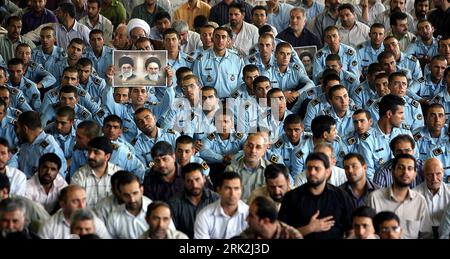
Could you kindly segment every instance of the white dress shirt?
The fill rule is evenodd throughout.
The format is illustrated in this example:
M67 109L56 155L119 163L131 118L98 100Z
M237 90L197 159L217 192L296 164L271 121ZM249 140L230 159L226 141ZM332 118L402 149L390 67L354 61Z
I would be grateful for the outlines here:
M445 211L450 200L450 189L445 183L441 183L441 186L438 191L434 196L428 188L425 181L423 183L414 188L417 192L423 195L426 200L432 223L432 226L439 226Z
M97 202L94 209L96 215L106 223L107 223L108 218L112 211L119 207L120 205L117 198L112 194L104 198Z
M203 43L201 42L200 35L196 32L190 31L189 29L188 33L188 37L187 42L188 43L181 45L181 49L184 53L189 54L193 52L197 49L203 47Z
M39 233L39 236L44 239L71 239L70 228L70 222L65 219L62 209L60 209L47 221L43 225ZM109 239L111 238L109 234L103 221L101 221L96 215L94 221L96 233L100 238L105 239Z
M140 238L145 231L148 230L149 226L145 219L146 214L148 205L153 201L145 196L143 196L142 206L141 210L137 216L133 215L127 211L124 203L111 212L108 218L107 225L108 230L112 238L117 239L136 239Z
M108 162L106 172L100 179L87 163L75 172L71 180L71 184L78 185L84 188L86 192L87 202L87 207L93 208L98 201L112 194L111 185L111 176L116 172L122 169L118 166L114 164Z
M243 24L241 29L239 33L237 34L236 35L233 31L233 36L234 46L240 49L247 55L249 54L250 50L254 45L258 43L259 33L258 28L252 24L243 21ZM224 26L232 28L230 24L226 24L227 25Z
M220 203L220 199L204 208L197 215L194 226L194 239L229 239L238 235L247 228L247 223L246 218L248 214L249 206L240 200L238 203L238 208L235 214L231 217L225 213Z
M7 166L5 167L6 171L6 175L8 178L10 182L10 194L14 195L25 196L26 190L26 183L27 181L26 176L21 170L11 167Z
M47 194L39 180L38 173L37 173L29 179L26 183L26 192L25 196L30 199L41 204L45 208L47 212L51 213L55 207L61 190L68 185L62 176L58 174L53 182L53 186Z
M328 183L329 183L337 187L338 187L347 181L347 176L346 178L345 170L336 166L333 166L331 175L328 181ZM297 187L302 185L306 183L307 181L306 175L306 171L304 171L298 175L294 180L294 186Z

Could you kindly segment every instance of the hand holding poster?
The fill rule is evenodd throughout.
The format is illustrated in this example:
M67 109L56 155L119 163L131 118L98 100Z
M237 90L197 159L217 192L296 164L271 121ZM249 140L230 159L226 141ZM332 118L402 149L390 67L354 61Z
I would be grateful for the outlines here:
M115 71L113 81L113 86L116 87L150 86L167 87L167 77L164 68L167 63L167 51L165 50L148 51L136 50L113 50L113 64Z

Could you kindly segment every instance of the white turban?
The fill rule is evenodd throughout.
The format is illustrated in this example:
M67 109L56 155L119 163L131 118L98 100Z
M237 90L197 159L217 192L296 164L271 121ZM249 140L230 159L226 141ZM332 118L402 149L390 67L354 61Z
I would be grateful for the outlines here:
M138 27L143 29L148 37L150 34L150 28L149 24L145 21L141 19L137 18L133 18L128 22L127 29L129 37L131 37L131 35L130 34L133 29Z

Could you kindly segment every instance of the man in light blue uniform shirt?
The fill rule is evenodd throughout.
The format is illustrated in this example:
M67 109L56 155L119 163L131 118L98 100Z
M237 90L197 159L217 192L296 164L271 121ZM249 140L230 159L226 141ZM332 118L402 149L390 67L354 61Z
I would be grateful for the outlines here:
M14 149L17 148L19 143L15 130L16 119L13 118L7 115L7 104L2 100L0 100L0 136L1 138L5 138L8 142L9 146L10 149Z
M93 67L97 73L101 78L106 78L106 73L107 69L112 63L112 57L113 49L103 44L105 44L102 30L94 29L89 34L89 39L90 47L87 47L83 56L87 58L92 61Z
M8 86L12 87L17 88L23 92L28 103L35 111L40 111L41 106L40 93L35 83L25 77L24 76L24 65L22 60L17 58L13 58L8 62L9 78Z
M420 99L430 100L437 95L441 91L446 88L444 81L443 82L444 76L444 72L447 67L447 61L445 57L441 55L437 55L432 57L430 65L430 73L425 75L424 77L414 81L410 86L410 91L422 98Z
M21 111L28 111L33 109L30 106L27 102L25 97L22 91L17 88L13 87L5 86L0 86L0 99L4 100L8 108L13 108L17 109Z
M46 133L52 135L59 144L64 153L66 159L71 159L76 138L76 126L79 121L75 119L75 113L72 107L66 106L62 106L56 110L56 117L55 121L47 125L44 130Z
M427 20L418 21L417 28L418 37L419 36L415 42L410 43L408 47L405 51L405 55L412 55L419 59L424 64L428 63L431 58L438 54L438 43L437 38L433 37L434 29L430 22Z
M357 87L352 91L350 91L350 98L354 101L355 105L359 107L367 110L375 100L381 96L378 96L375 85L377 75L381 74L385 74L385 81L387 86L388 80L388 75L384 71L383 67L378 63L373 63L369 65L367 71L367 75L366 80Z
M316 83L318 82L320 73L324 70L326 66L325 61L327 56L332 53L340 55L342 65L342 69L349 72L353 74L355 78L359 78L360 73L359 70L359 66L357 54L355 49L351 47L344 44L340 43L340 39L339 32L336 26L330 26L325 29L324 34L324 38L326 45L321 49L316 52L313 63L313 78Z
M59 145L53 137L53 136L46 134L42 129L40 122L39 113L34 111L27 111L20 115L16 123L17 130L16 131L20 142L23 142L20 146L17 158L18 160L18 168L30 179L37 171L39 158L46 153L55 153L61 160L62 164L59 173L65 178L67 167L67 163L64 154Z
M38 88L48 88L56 83L56 78L49 72L40 64L32 60L31 57L32 50L29 45L24 43L20 43L16 48L15 53L15 57L21 59L24 63L24 76L29 79L36 83Z
M377 62L377 58L380 53L384 51L384 47L383 43L385 30L384 25L378 23L374 23L370 28L369 37L371 39L357 46L358 59L360 63L360 67L363 76L366 76L368 72L368 68L371 63Z
M165 141L169 143L174 146L176 139L181 135L172 129L164 130L156 126L156 119L150 109L142 107L136 110L134 117L134 121L141 133L139 133L135 140L131 141L135 149L136 155L142 162L147 168L150 168L150 164L153 160L151 154L151 149L156 142L161 141Z
M106 81L98 76L93 74L93 70L92 61L87 58L81 58L77 63L77 68L79 72L79 87L83 89L91 96L91 100L101 106L101 97L106 86Z
M40 36L40 42L41 44L32 50L32 60L41 65L48 71L58 80L60 80L60 73L59 75L60 68L57 66L61 66L67 58L67 54L66 50L59 46L56 46L56 41L57 41L54 28L50 26L46 26L41 29Z
M420 103L412 98L406 95L407 91L408 82L405 75L401 72L393 72L389 77L389 83L388 87L391 94L395 95L402 98L405 102L404 109L404 122L402 127L407 129L413 131L424 126L424 120L422 111ZM380 117L379 112L379 101L376 101L369 109L372 115L374 122L377 122Z
M372 180L374 174L383 164L391 159L392 155L389 147L390 141L398 135L403 134L407 134L412 136L411 131L408 129L400 128L404 119L403 110L404 112L405 101L401 97L391 94L389 94L381 98L379 105L379 114L380 118L377 123L375 123L373 128L370 129L360 137L361 142L358 148L358 152L363 156L367 164L367 177Z
M269 129L271 133L270 138L271 143L280 137L284 132L284 119L289 115L293 113L287 109L287 105L286 98L280 88L272 88L267 94L267 102L269 106L266 111L262 113L262 117L258 122L259 128L265 128Z
M385 50L392 52L394 55L395 60L397 64L401 67L408 69L411 71L411 76L416 79L421 78L423 74L418 60L415 56L407 55L404 53L400 51L400 47L399 42L394 36L389 36L384 39L383 45L384 43Z
M200 54L195 61L193 70L194 74L199 76L200 83L204 86L212 86L216 88L218 93L218 98L227 98L234 89L242 83L242 70L244 63L240 56L227 49L227 45L230 39L227 29L220 27L214 30L213 37L213 41L214 43L213 48L207 50Z

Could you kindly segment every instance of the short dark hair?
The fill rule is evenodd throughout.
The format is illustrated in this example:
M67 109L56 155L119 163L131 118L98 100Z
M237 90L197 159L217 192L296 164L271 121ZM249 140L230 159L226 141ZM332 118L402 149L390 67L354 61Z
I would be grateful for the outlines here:
M256 215L261 219L268 218L271 223L275 222L277 220L278 216L278 210L276 205L275 202L268 198L264 196L258 196L252 201L251 205L256 205L257 209L256 211Z
M5 147L9 150L10 148L8 140L6 138L0 137L0 145Z
M395 112L398 110L399 106L403 106L405 105L405 101L400 97L392 94L389 94L382 97L379 103L379 114L380 118L384 116L389 111Z
M409 154L398 154L393 158L392 167L392 169L393 173L396 167L399 162L400 159L410 159L414 161L414 170L417 170L416 165L416 158L413 156Z
M84 39L78 38L74 38L70 41L69 46L75 43L76 44L83 45L83 49L84 48L86 44L85 43L83 40Z
M258 29L258 35L261 36L267 33L273 32L273 28L270 25L266 24L262 26Z
M18 58L11 58L7 63L8 68L10 66L22 65L23 67L24 63L23 60Z
M176 78L177 80L177 84L180 84L182 79L181 76L186 73L191 72L192 72L192 69L183 66L183 67L178 68L175 73Z
M270 84L270 80L267 76L263 76L261 75L257 77L256 77L253 82L253 89L257 89L256 88L259 83L265 82L269 82Z
M269 164L264 170L264 176L267 182L268 179L273 179L277 178L280 174L284 176L288 181L289 179L289 169L283 164Z
M259 71L258 67L256 65L252 64L249 64L245 65L243 69L243 73L241 73L245 76L246 73L250 72Z
M376 28L385 29L385 28L384 24L380 23L374 23L370 26L370 30L372 30L372 28Z
M335 85L331 87L326 94L326 95L329 101L330 100L331 100L335 92L336 92L343 89L347 90L347 88L345 86L341 85Z
M344 162L353 158L355 158L362 164L360 165L365 165L366 163L365 159L364 158L361 154L357 153L349 153L344 156L343 161Z
M195 142L193 138L188 135L183 135L179 136L176 140L176 146L178 146L180 144L190 144L194 145Z
M362 109L356 109L358 110L354 111L353 115L357 115L363 113L366 115L367 120L368 120L372 119L372 117L369 111Z
M301 124L302 122L301 117L297 114L289 114L284 120L284 125L287 126L285 125L297 124Z
M73 93L76 98L78 98L78 90L75 86L71 85L64 85L60 88L59 95L60 97L62 93Z
M323 73L322 83L322 87L324 87L329 83L327 82L334 81L339 81L340 83L340 78L338 74L337 74L335 70L331 69L325 69ZM329 73L325 74L325 71L331 71ZM330 73L332 71L334 72Z
M387 221L395 220L400 226L400 219L398 216L398 215L391 211L381 211L375 215L373 219L373 223L376 233L380 233L380 228L381 224Z
M26 111L22 113L21 113L18 118L17 121L19 124L27 127L32 130L36 130L37 129L42 128L39 112L33 111Z
M208 17L207 17L204 15L197 15L194 19L193 23L193 27L196 29L200 28L208 24Z
M18 21L22 22L21 18L19 16L11 15L13 16L9 16L6 20L6 26L12 25L10 24L13 22L18 22Z
M178 39L179 38L178 34L179 35L177 30L173 28L168 28L164 30L162 34L163 35L163 39L164 39L166 35L170 34L174 34L177 35Z
M395 150L395 145L400 142L408 142L412 145L411 146L413 150L415 147L415 142L413 138L409 135L405 134L402 134L398 135L390 141L389 146L393 154Z
M328 156L321 152L313 152L308 155L305 162L305 164L306 166L309 161L321 161L326 169L329 169L330 167L330 161Z
M104 34L103 36L103 31L99 29L94 29L90 31L89 34L89 39L92 35L96 34L100 34L102 37L103 39Z
M154 159L157 157L168 155L172 155L175 153L171 144L165 141L158 141L151 149L151 154Z
M119 123L119 127L122 128L123 123L122 119L118 116L114 114L111 114L106 117L105 118L103 122L103 127L109 122L117 122Z
M221 186L225 183L223 182L227 180L239 179L242 186L242 180L241 176L237 173L236 172L228 171L229 172L225 172L220 176L218 181L217 184L218 187L223 187Z
M171 212L171 209L169 205L165 202L161 201L154 201L148 205L146 214L146 218L148 218L150 217L152 212L160 207L165 207L169 209Z
M265 12L267 16L267 7L265 6L259 5L257 5L253 7L251 11L251 15L253 16L255 11L257 10L261 10L265 11Z
M381 64L383 60L387 59L388 58L394 57L395 59L394 53L390 51L386 50L384 50L384 51L380 53L377 57L377 62Z
M89 66L93 67L93 65L92 61L88 58L83 57L81 58L77 61L77 66L78 68L83 67Z
M201 164L197 163L189 163L182 167L181 173L183 178L185 178L186 174L197 171L201 173L203 172L203 168Z
M330 53L332 54L328 54L325 60L325 62L330 61L336 61L341 62L341 59L339 55L338 54Z
M69 15L71 18L75 18L76 13L76 9L73 3L69 2L64 2L59 4L58 8L61 12L69 14Z
M39 158L38 168L39 168L46 162L48 162L55 163L57 166L58 171L61 167L62 165L62 162L60 158L54 153L47 153L43 155Z
M119 170L111 176L110 181L111 185L113 189L118 187L118 183L122 177L128 177L126 176L130 174L133 175L131 172L125 170Z
M380 72L384 72L384 69L382 65L378 63L372 63L368 66L368 71L366 72L370 75Z
M404 20L408 18L407 14L403 12L399 11L394 11L396 12L391 13L390 18L390 24L391 26L396 25L398 20Z
M319 115L314 118L311 123L311 129L314 138L321 138L324 132L330 132L333 125L336 125L336 122L334 118L328 115Z
M389 83L391 83L394 79L394 78L398 77L402 77L407 78L406 74L402 71L398 71L391 73L388 78Z
M153 24L149 26L153 26L155 25L157 21L167 18L170 22L171 20L171 16L168 12L164 11L160 11L155 14Z
M352 212L352 219L354 219L356 217L364 217L369 218L373 220L376 214L376 211L372 208L368 206L361 206L357 208Z
M132 173L127 171L124 171L121 176L117 179L117 187L120 191L120 187L131 183L134 182L140 183L139 184L140 186L141 182L139 178L139 177Z
M83 121L77 125L77 130L83 130L87 138L92 139L98 136L100 136L101 132L101 130L99 124L94 121L90 120L86 120L88 121Z
M354 15L355 11L355 10L352 4L346 3L342 4L338 7L338 10L339 12L346 9L350 10L350 13L351 11Z
M236 2L234 1L229 5L228 10L232 9L230 8L234 8L238 9L241 13L245 15L245 8L244 4L240 3L242 2Z

